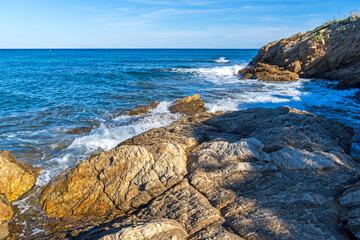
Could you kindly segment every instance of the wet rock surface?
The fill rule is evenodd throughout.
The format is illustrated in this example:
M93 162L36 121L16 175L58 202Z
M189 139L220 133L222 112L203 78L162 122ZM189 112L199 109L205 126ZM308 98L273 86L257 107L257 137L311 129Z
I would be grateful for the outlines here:
M260 63L268 64L283 68L297 74L301 77L310 78L321 78L340 81L337 87L341 89L352 88L360 88L360 49L357 47L360 43L359 33L360 23L360 19L359 14L355 14L343 20L333 20L305 33L298 33L290 37L271 42L261 48L258 54L250 64L251 68L244 71L240 70L239 74L246 78L249 78L248 72L253 75L253 72L260 74L261 71L256 71ZM254 75L255 78L259 78L263 75L257 77Z
M52 217L63 217L63 221L72 221L73 227L68 227L62 233L42 233L42 237L58 239L141 239L319 239L350 239L358 233L359 185L353 185L359 179L359 165L348 154L351 149L353 130L341 124L311 114L286 107L273 109L255 108L223 114L204 113L183 118L166 127L151 130L123 142L114 149L83 161L61 174L45 187L41 197L44 210ZM87 222L76 221L80 218L93 219ZM107 221L98 220L104 216L109 216Z
M263 63L256 63L255 66L242 69L236 74L242 76L241 78L242 80L251 79L258 79L264 81L276 82L281 81L292 81L300 77L299 76L299 75L295 73L275 65L271 65Z
M130 116L140 115L149 113L152 110L158 107L159 105L159 103L158 102L154 102L148 105L142 106L137 106L132 110L130 110L126 113Z

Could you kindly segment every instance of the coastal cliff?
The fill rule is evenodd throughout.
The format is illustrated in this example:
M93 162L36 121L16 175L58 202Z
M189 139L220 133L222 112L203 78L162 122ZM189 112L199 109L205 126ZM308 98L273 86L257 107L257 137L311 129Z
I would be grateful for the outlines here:
M339 81L337 87L341 89L350 88L360 88L360 18L359 14L354 14L343 20L333 20L305 33L298 33L290 37L271 42L260 48L259 53L253 59L249 67L239 71L238 75L243 76L243 79L254 78L258 77L253 73L267 72L263 69L259 68L259 64L265 64L269 69L269 65L273 65L273 68L281 68L292 73L305 78L319 78ZM272 77L266 77L261 80L274 81ZM284 75L278 72L269 74L271 76L278 75ZM282 80L292 80L295 78L285 78Z

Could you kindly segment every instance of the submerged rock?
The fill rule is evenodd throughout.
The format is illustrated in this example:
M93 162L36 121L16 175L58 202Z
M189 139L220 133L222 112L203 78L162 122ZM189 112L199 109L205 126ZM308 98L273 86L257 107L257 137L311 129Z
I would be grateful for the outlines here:
M298 33L288 38L285 38L278 41L273 41L262 47L257 55L250 64L250 69L245 70L245 72L260 72L256 70L260 64L268 64L280 67L306 78L320 78L334 80L339 80L338 88L360 88L360 50L358 47L360 44L359 32L360 24L360 19L359 14L353 14L348 18L341 20L333 20L305 33Z
M92 129L89 127L78 127L76 128L70 129L65 132L67 134L74 134L87 133L91 132Z
M152 110L158 107L159 105L159 103L158 102L154 102L150 104L145 106L136 106L135 109L131 110L127 113L130 116L132 116L146 114L150 112L150 110Z
M300 77L299 76L299 75L295 73L280 67L273 65L266 64L262 63L257 63L255 66L251 67L245 68L239 71L237 75L238 75L242 76L241 80L252 79L259 79L259 80L275 82L282 81L292 81Z
M75 236L79 239L127 239L133 237L140 239L269 239L350 239L345 230L338 226L346 214L345 208L355 208L360 201L356 200L357 188L350 190L338 202L338 197L348 183L356 181L360 173L360 166L347 155L351 148L352 129L336 122L325 119L309 113L284 107L274 109L255 108L223 114L202 113L195 116L187 116L166 127L153 129L125 141L112 150L80 162L77 166L62 173L46 186L41 196L41 204L48 215L55 217L67 217L71 219L88 216L98 218L116 213L126 214L119 218L115 216L112 222L105 222L91 226L87 225L60 236ZM357 216L353 211L348 216ZM52 239L55 235L44 236Z
M170 112L173 113L179 113L187 115L193 115L193 114L206 112L205 104L204 103L200 98L200 97L197 93L196 95L185 97L181 99L174 102L169 108Z

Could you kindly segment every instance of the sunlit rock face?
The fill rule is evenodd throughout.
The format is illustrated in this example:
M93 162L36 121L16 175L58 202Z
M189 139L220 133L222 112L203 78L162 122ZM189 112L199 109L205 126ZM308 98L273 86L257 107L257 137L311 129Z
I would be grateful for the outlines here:
M81 239L124 239L130 236L137 236L142 239L224 239L349 239L348 232L343 225L348 213L346 209L358 206L356 190L348 190L339 201L339 197L349 184L358 179L360 167L348 154L351 149L352 129L343 125L306 112L286 107L273 109L254 108L246 110L219 114L204 113L183 118L166 127L151 130L125 141L109 151L80 162L75 168L67 170L52 181L43 191L41 201L47 214L54 217L93 219L85 225L80 221L61 233L48 233L42 237L70 236ZM104 222L96 221L101 217L117 213L121 215ZM350 212L348 216L357 216ZM351 229L350 220L347 227Z

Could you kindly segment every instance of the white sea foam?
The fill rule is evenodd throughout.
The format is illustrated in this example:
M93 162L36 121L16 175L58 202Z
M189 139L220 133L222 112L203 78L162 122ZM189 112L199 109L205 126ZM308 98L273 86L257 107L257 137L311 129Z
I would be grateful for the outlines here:
M82 159L89 157L92 153L100 151L107 151L113 148L120 143L125 140L153 128L156 128L168 125L181 116L178 114L172 114L167 110L170 103L165 101L160 103L158 107L153 110L148 114L144 116L131 116L123 115L113 119L117 126L109 126L105 124L101 124L99 128L95 129L89 134L75 139L72 144L65 149L63 151L60 155L47 162L48 165L38 178L37 185L40 186L47 184L53 177L70 166L72 166Z
M229 63L230 61L225 59L225 57L220 57L219 59L213 60L213 62L220 63Z
M200 79L217 84L230 84L235 83L239 81L238 77L234 76L240 70L244 68L247 64L235 64L237 65L226 66L207 68L173 68L168 71L184 73L189 73L193 74L195 78Z

